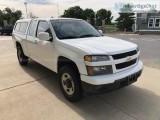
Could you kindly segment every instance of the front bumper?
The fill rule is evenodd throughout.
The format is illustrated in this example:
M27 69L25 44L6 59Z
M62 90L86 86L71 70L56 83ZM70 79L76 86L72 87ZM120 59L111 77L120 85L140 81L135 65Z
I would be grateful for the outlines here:
M82 85L83 90L84 94L88 94L86 95L101 93L117 89L131 84L137 81L137 78L140 77L141 74L143 69L143 63L139 61L137 65L132 68L129 69L122 72L116 73L111 75L95 76L87 76L81 75Z

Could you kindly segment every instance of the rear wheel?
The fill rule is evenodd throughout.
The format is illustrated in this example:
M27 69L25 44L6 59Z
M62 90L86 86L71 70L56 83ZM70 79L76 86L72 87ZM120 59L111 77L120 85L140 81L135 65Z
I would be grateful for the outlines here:
M28 57L24 55L23 51L20 45L18 45L17 48L17 57L20 64L20 65L24 66L28 64Z
M82 90L81 86L80 77L78 71L74 68L76 67L72 66L67 65L67 66L62 67L59 72L59 81L61 89L64 95L69 101L74 102L80 100L82 97Z

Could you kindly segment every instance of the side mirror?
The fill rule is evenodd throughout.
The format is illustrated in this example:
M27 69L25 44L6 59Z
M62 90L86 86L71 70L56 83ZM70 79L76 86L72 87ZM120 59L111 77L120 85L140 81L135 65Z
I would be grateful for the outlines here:
M38 38L41 40L46 41L50 39L49 34L50 33L45 32L41 32L38 34Z
M97 30L102 34L103 36L103 31L102 30Z

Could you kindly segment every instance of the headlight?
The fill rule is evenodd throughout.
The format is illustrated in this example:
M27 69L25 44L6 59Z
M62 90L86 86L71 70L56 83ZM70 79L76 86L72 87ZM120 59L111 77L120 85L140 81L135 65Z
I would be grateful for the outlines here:
M105 61L109 61L110 60L109 56L88 56L88 55L84 57L85 61L92 62L96 62Z
M99 75L112 74L113 73L112 66L110 65L106 66L86 66L87 70L89 76Z
M111 74L113 73L112 66L113 65L108 65L106 66L86 66L89 77L90 76L98 75ZM92 56L88 55L84 57L85 61L92 62L99 62L106 61L110 61L110 60L109 56L96 55Z

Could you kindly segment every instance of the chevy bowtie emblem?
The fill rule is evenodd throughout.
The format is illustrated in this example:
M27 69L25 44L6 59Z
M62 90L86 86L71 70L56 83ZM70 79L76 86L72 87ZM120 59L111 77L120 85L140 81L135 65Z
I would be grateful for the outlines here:
M129 62L133 59L131 58L133 57L129 56L127 57L126 58L126 62Z

